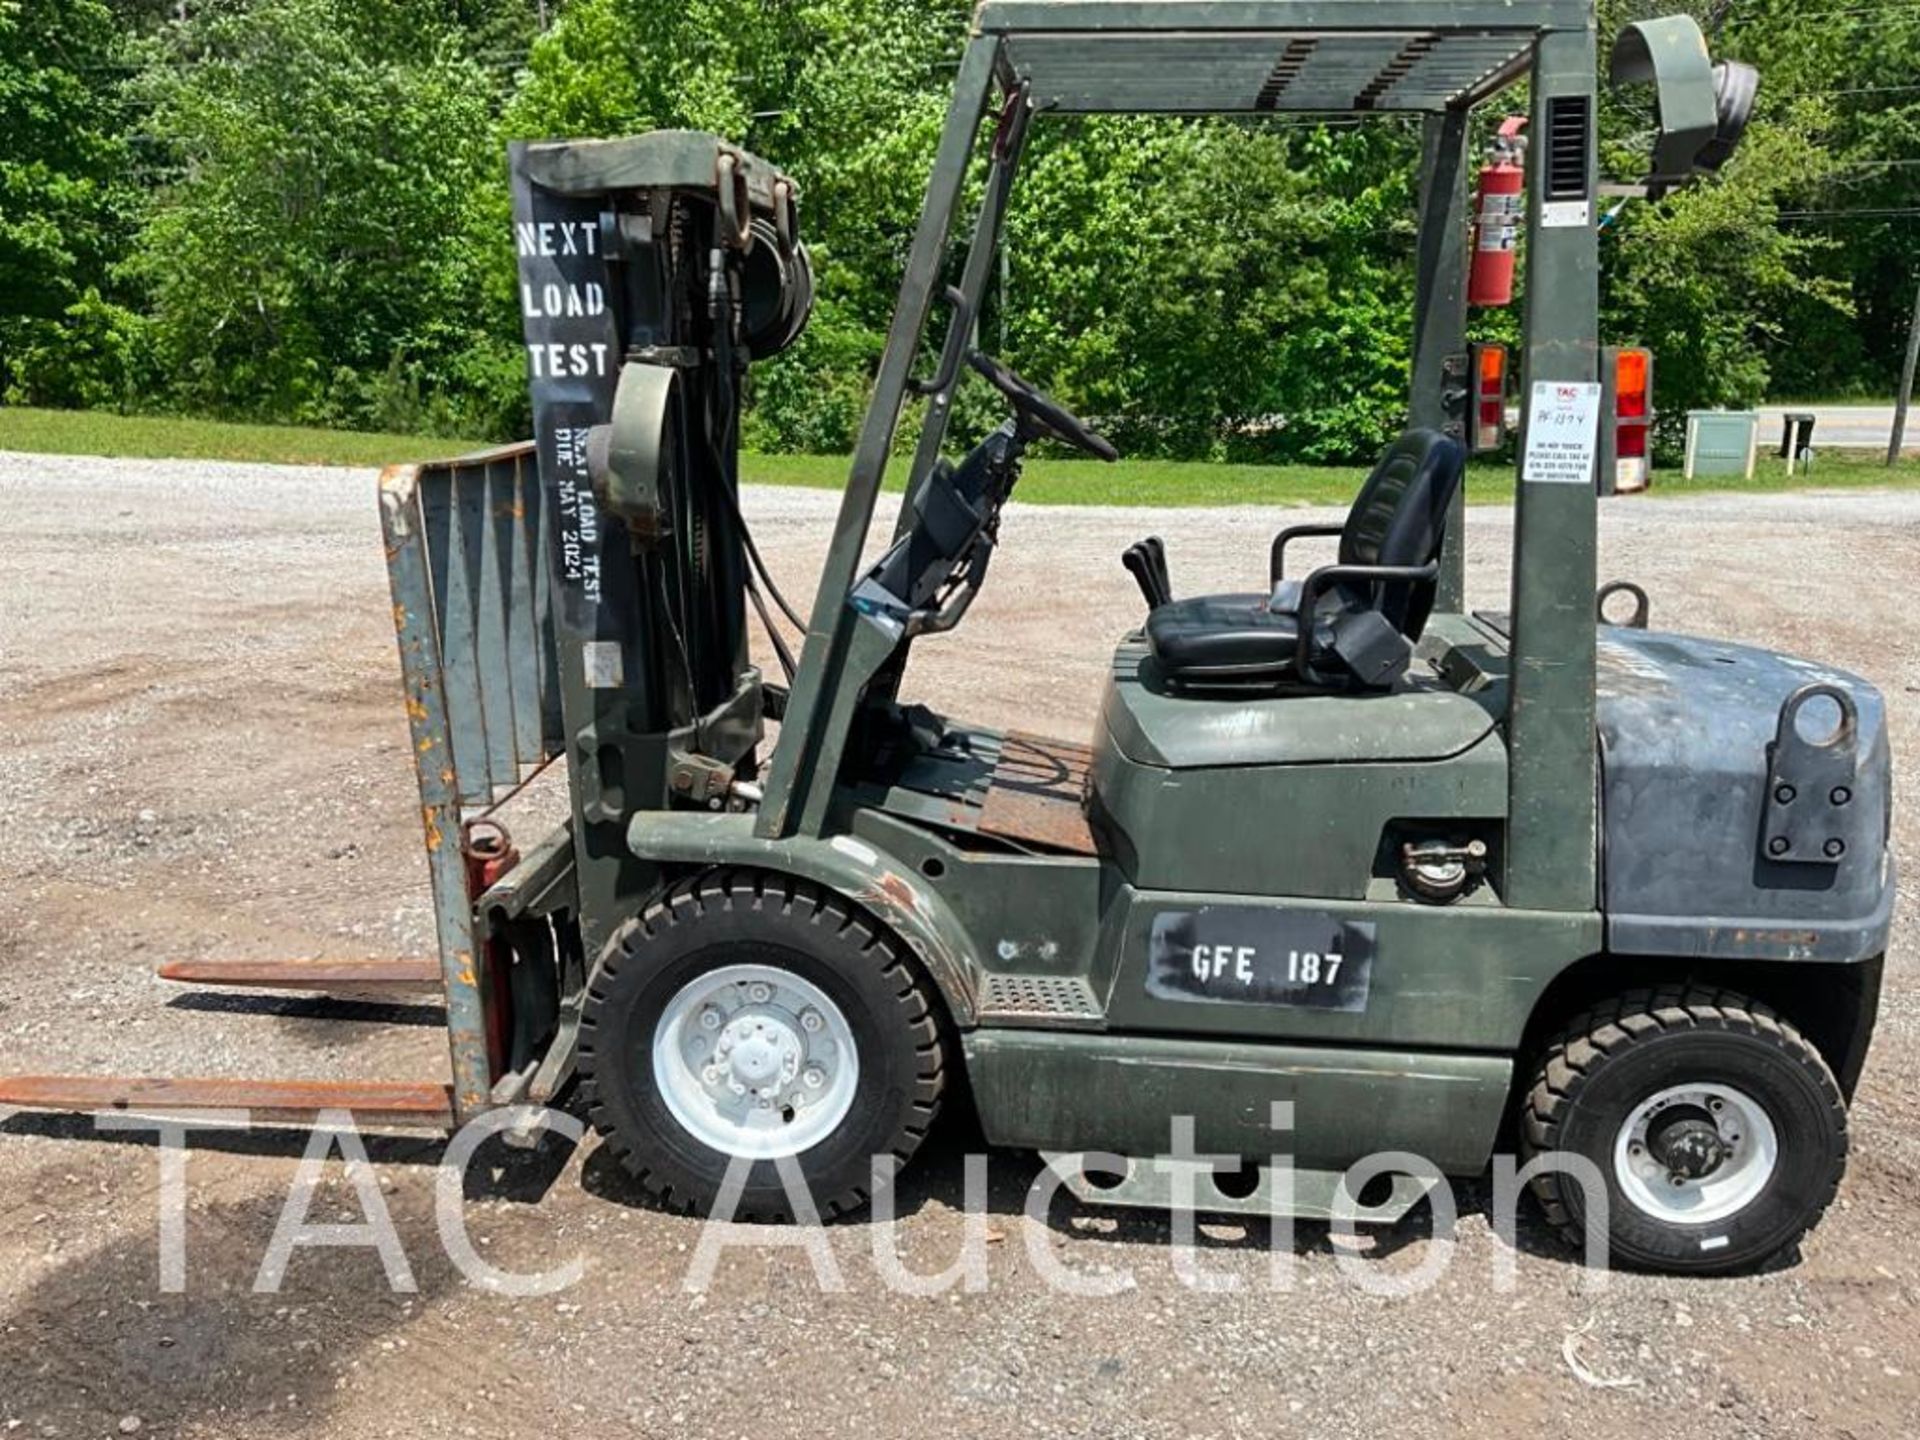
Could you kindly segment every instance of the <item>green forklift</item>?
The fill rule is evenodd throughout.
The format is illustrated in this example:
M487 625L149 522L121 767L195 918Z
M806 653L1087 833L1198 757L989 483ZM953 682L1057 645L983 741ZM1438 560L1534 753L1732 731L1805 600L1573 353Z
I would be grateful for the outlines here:
M1084 1202L1323 1217L1365 1199L1364 1218L1394 1222L1442 1175L1479 1176L1501 1145L1518 1146L1547 1217L1574 1231L1602 1223L1616 1262L1689 1273L1752 1269L1793 1246L1836 1194L1891 926L1890 763L1882 698L1858 677L1761 649L1651 630L1636 586L1596 587L1597 478L1611 469L1597 336L1596 29L1589 0L985 0L966 45L872 397L810 611L786 601L762 562L738 502L739 421L748 369L800 335L814 292L795 181L717 136L684 132L513 147L514 225L537 435L532 445L385 473L380 496L440 935L437 961L171 967L173 979L305 988L435 981L446 995L451 1085L23 1078L0 1083L0 1103L180 1112L208 1105L446 1127L577 1091L610 1152L667 1207L788 1219L796 1174L821 1215L855 1212L927 1135L947 1098L965 1096L991 1145L1040 1150ZM1072 738L987 729L914 702L902 682L915 643L949 644L988 577L1005 504L1035 443L1117 459L1097 429L976 345L977 323L1028 133L1055 116L1096 114L1420 116L1423 130L1408 431L1385 448L1342 525L1280 529L1263 591L1177 597L1157 540L1127 550L1143 612L1085 617L1118 637L1100 711ZM1467 329L1475 114L1524 84L1533 158L1510 216L1525 246L1512 593L1478 610L1464 596ZM1714 62L1691 19L1630 25L1612 49L1612 80L1653 87L1659 117L1648 190L1678 187L1727 160L1754 96L1752 71ZM908 396L924 404L892 535L869 532ZM566 819L523 852L505 832L514 807L564 770ZM998 393L1006 421L949 457L947 425L963 383ZM1349 1168L1383 1151L1424 1158L1367 1197L1347 1192ZM780 676L751 661L756 616ZM1193 1153L1166 1158L1186 1123Z

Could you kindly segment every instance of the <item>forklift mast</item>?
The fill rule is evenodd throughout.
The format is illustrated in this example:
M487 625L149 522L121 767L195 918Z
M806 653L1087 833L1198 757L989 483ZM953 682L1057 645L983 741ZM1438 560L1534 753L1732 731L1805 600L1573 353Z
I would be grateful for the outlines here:
M452 1115L461 1121L494 1105L551 1099L568 1080L588 962L656 875L626 844L630 817L676 804L739 808L730 790L762 739L763 718L779 696L747 658L746 606L764 603L736 493L740 403L748 363L792 344L811 309L811 276L793 183L772 166L707 134L658 132L622 140L521 144L510 147L514 242L535 428L533 443L432 465L395 467L382 477L382 511L432 875L453 1063ZM559 758L565 758L571 818L523 856L505 835L502 810Z
M621 140L515 145L510 151L516 247L539 472L554 518L555 630L562 708L569 737L583 940L591 954L604 940L620 898L644 891L648 881L625 842L624 823L634 813L679 803L724 804L741 762L760 741L765 694L747 650L750 545L737 503L739 422L747 365L789 345L805 322L811 286L793 182L765 162L704 133L660 132Z

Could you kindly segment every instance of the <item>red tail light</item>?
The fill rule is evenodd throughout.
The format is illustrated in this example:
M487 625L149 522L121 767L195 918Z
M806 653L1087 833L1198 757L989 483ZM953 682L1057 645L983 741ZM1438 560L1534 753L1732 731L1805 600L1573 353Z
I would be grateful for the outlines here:
M1497 450L1505 440L1508 352L1504 344L1476 343L1471 347L1473 396L1469 450L1474 453Z
M1650 353L1646 349L1624 348L1617 352L1615 377L1617 402L1616 417L1623 419L1647 417L1649 410Z

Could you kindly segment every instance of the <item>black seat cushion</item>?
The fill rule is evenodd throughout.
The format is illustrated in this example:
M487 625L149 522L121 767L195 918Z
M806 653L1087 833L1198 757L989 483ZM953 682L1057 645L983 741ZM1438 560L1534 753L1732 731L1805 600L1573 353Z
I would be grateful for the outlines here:
M1145 634L1163 673L1172 684L1199 686L1276 682L1291 675L1298 652L1300 581L1277 581L1270 595L1211 595L1162 605L1150 612ZM1342 531L1337 560L1344 565L1424 566L1437 559L1444 536L1446 517L1464 470L1465 455L1461 445L1436 431L1415 428L1385 449L1356 497ZM1313 666L1328 662L1352 683L1367 687L1389 682L1403 667L1429 616L1435 588L1431 582L1339 583L1320 595L1313 620Z
M1192 598L1158 607L1149 615L1146 630L1151 651L1167 676L1178 681L1216 684L1262 682L1280 679L1292 669L1297 649L1299 617L1272 609L1265 594L1234 594Z

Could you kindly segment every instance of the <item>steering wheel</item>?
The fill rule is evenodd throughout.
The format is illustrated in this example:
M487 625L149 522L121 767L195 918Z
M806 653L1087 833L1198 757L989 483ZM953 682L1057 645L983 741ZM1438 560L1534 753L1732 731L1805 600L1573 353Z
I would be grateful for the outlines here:
M968 353L968 364L1008 399L1026 430L1055 439L1110 463L1119 459L1119 452L1110 442L1052 398L997 360L978 350Z

